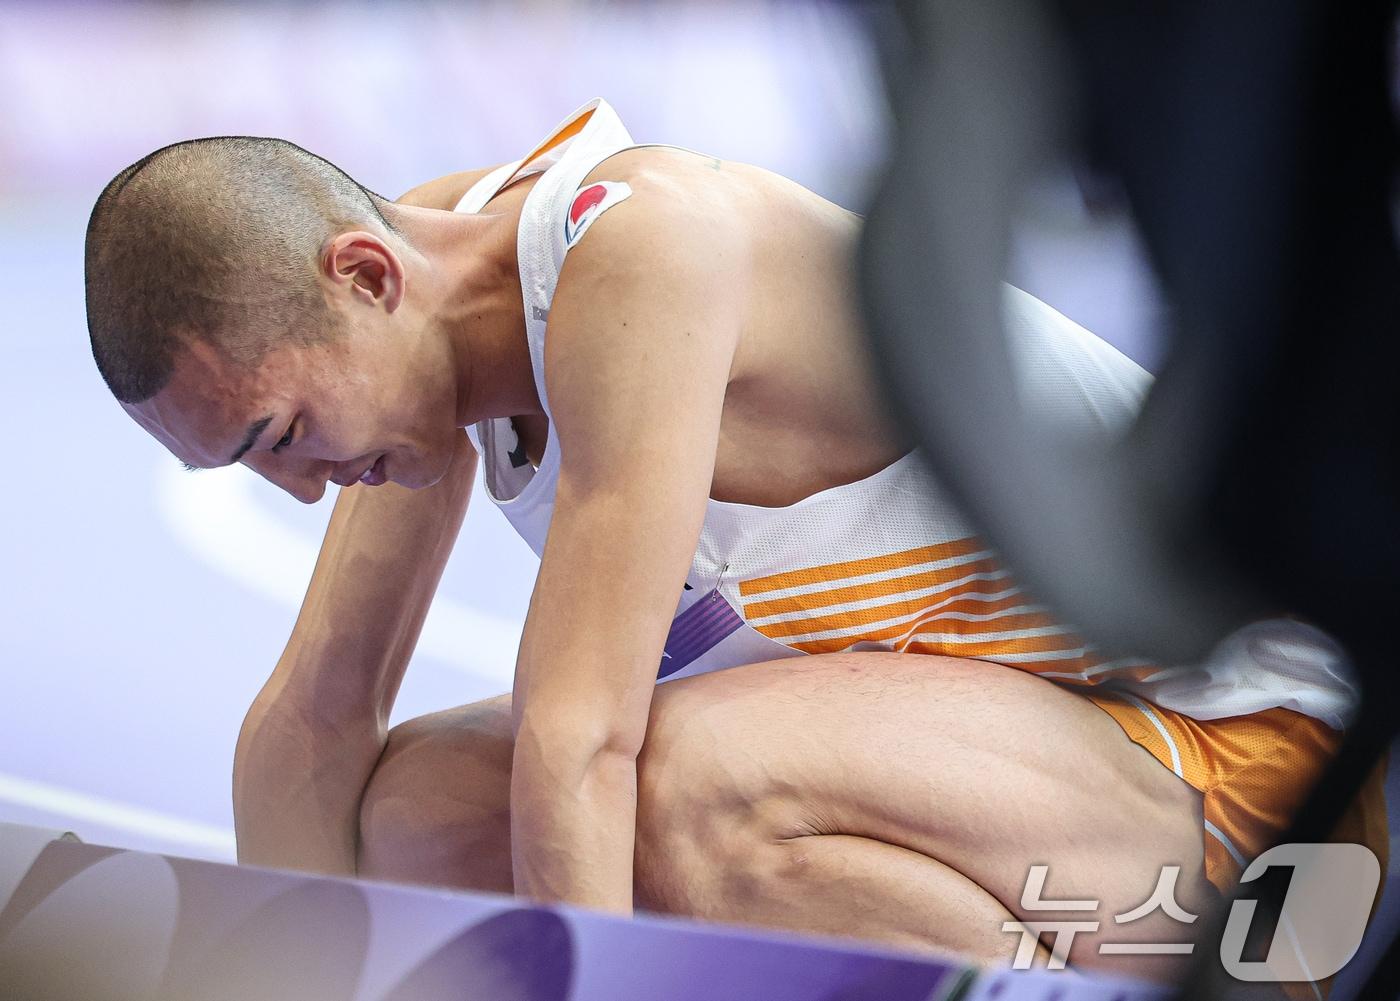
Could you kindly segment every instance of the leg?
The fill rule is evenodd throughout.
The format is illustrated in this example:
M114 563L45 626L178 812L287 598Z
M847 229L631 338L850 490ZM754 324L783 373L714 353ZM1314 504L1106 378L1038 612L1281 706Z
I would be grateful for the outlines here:
M512 753L510 695L504 696L411 720L395 727L362 801L358 874L368 878L506 893L513 892L509 832L509 784ZM891 907L909 885L903 871L913 866L921 876L931 861L896 848L855 837L812 847L819 855L831 852L850 857L857 867L870 855L875 860L880 892L871 906ZM947 879L942 891L932 898L904 902L913 913L937 905L972 907L984 894L954 871L940 866ZM641 885L642 880L683 881L688 870L673 869L664 857L637 864L639 904L660 897L665 890ZM664 715L654 710L647 742L678 747L663 731L679 719L675 714ZM669 824L655 810L640 810L639 822L657 830ZM674 684L658 688L656 703L663 706L679 688ZM808 928L843 935L851 931L837 919L827 928ZM680 798L680 789L660 795L657 801L672 804ZM972 943L948 942L948 947L972 951ZM728 917L722 907L710 916L720 921ZM998 925L997 946L1007 942ZM712 752L699 764L716 763ZM639 853L653 842L638 842Z
M368 784L361 803L358 873L369 878L508 893L512 892L509 826L509 785L513 745L510 695L506 695L409 721L392 728L385 751Z
M956 949L990 962L1009 963L1019 939L1001 929L1005 920L1099 920L1100 929L1076 936L1070 962L1145 976L1171 976L1180 968L1180 956L1101 956L1101 942L1187 942L1191 928L1159 912L1125 926L1112 920L1148 899L1165 864L1182 867L1174 898L1189 912L1202 914L1219 900L1204 876L1200 795L1127 738L1107 715L1083 698L1026 673L986 663L937 657L866 652L769 662L667 684L653 712L639 780L638 903L664 912L859 936L915 948ZM1021 903L1029 869L1048 864L1045 899L1098 899L1096 912L1029 912Z
M1085 913L1031 913L1020 905L1030 865L1051 865L1045 898L1097 898L1103 905L1095 915L1118 942L1126 939L1111 919L1147 899L1162 864L1181 864L1176 900L1195 914L1212 905L1215 894L1203 877L1199 795L1123 736L1121 729L1088 701L1025 673L980 662L914 655L858 653L769 662L665 684L657 692L639 772L636 890L639 907L699 917L869 938L906 947L957 950L988 962L1008 963L1018 939L1002 930L1004 920L1085 920ZM367 876L488 890L510 891L508 795L511 746L508 696L397 726L363 799L359 871ZM1145 975L1164 972L1171 961L1099 957L1095 937L1080 934L1071 961ZM1183 942L1183 926L1159 914L1125 927L1137 941Z

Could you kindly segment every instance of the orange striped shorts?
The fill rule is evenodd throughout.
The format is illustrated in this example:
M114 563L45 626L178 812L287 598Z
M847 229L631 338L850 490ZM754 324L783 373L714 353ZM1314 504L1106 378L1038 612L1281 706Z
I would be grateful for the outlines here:
M1247 862L1268 848L1283 831L1341 742L1342 732L1308 716L1282 708L1214 720L1198 720L1120 693L1088 693L1080 692L1111 716L1131 739L1203 794L1206 875L1224 894L1233 891ZM1388 867L1389 835L1383 784L1385 761L1378 763L1332 836L1332 841L1363 843L1376 854L1384 874Z

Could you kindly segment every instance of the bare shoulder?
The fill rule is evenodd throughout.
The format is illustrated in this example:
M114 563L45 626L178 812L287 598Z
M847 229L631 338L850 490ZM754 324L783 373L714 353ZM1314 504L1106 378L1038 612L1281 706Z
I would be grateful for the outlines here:
M428 181L416 186L396 199L396 203L419 207L449 211L454 209L464 194L480 179L496 168L488 167L453 173Z
M712 393L715 401L722 401L747 311L753 272L748 224L737 210L724 210L723 181L701 181L691 163L676 169L628 151L605 162L584 181L625 181L633 193L598 217L567 253L552 302L545 355L546 379L561 439L568 433L571 421L594 428L598 417L581 402L599 394L625 400L650 412L663 405L662 399L692 399L689 410L702 406L694 394ZM610 426L631 427L630 421Z
M659 284L671 287L673 300L716 290L716 282L728 286L724 301L736 302L743 291L741 278L751 262L752 222L747 186L714 166L716 159L669 149L643 147L624 151L608 158L585 177L583 186L599 181L626 182L631 195L599 217L567 255L555 296L558 304L561 293L565 301L600 282L607 282L615 295L633 284L652 288ZM720 310L724 302L713 303Z
M858 228L856 216L792 180L761 167L671 147L634 147L604 159L582 182L619 181L627 183L633 194L598 218L565 259L557 291L569 295L571 286L589 273L628 274L645 281L666 268L678 288L722 282L728 286L721 300L743 305L743 296L762 285L783 288L799 278L810 283L830 279L829 270L844 268L844 257Z
M645 195L655 207L665 206L678 213L707 218L738 232L753 213L767 186L774 182L790 184L786 179L757 167L673 147L644 146L627 149L605 159L585 179L585 183L605 180L626 181L635 192Z

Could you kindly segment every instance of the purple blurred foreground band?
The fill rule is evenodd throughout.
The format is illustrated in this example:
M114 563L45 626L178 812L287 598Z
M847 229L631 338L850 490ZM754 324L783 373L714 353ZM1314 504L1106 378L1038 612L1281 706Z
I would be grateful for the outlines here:
M820 940L645 917L629 920L573 909L524 906L505 896L443 892L226 865L48 839L33 829L0 824L0 997L28 1001L294 1001L567 1001L961 1001L976 998L1146 1001L1164 996L1165 990L1125 981L1088 979L1041 971L979 973L962 964L880 951L837 940Z

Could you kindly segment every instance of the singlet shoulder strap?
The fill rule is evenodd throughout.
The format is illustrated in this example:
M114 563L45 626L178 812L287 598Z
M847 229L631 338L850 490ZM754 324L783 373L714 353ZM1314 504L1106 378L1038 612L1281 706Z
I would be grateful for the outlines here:
M606 207L603 202L581 204L578 218L569 218L569 209L577 204L577 190L585 175L607 156L632 145L632 139L612 108L599 98L583 106L550 133L547 138L517 164L500 167L483 178L463 200L462 211L478 209L513 180L534 173L543 175L522 203L516 237L516 264L520 279L525 328L539 401L546 416L552 419L544 377L544 341L554 293L571 236L576 240L588 222L589 209L594 217ZM546 454L553 454L557 437L551 434L546 445Z
M556 127L544 141L522 159L500 166L479 180L464 194L455 207L455 212L476 213L498 193L515 181L545 170L560 158L562 146L583 131L602 102L597 98L576 111Z
M494 197L504 187L506 183L520 168L522 161L502 165L481 178L471 186L454 207L454 211L463 213L474 214L480 211L490 199Z

